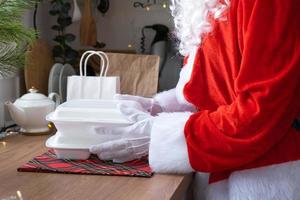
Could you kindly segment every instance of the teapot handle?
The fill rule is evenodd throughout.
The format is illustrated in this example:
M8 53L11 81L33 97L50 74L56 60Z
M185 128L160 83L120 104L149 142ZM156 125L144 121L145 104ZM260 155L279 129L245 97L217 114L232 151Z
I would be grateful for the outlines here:
M53 100L54 102L55 100L55 109L58 105L59 106L61 100L59 95L58 94L53 92L54 93L50 93L48 97L49 98Z

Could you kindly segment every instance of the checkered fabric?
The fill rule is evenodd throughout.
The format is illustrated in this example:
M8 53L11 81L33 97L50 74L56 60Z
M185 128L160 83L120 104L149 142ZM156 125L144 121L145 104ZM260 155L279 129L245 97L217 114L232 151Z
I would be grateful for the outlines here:
M57 173L77 174L98 175L109 175L126 176L147 177L151 177L153 173L152 172L149 166L147 158L132 161L120 164L118 163L114 163L111 161L103 161L99 160L97 156L93 155L87 160L79 160L57 159L56 155L54 154L53 150L49 150L49 151L41 155L34 158L27 163L17 169L20 172L34 172Z

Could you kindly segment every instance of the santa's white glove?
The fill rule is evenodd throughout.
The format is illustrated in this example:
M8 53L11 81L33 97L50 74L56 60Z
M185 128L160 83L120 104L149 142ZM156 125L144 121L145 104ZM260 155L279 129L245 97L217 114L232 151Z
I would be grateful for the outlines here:
M142 108L150 113L154 116L163 111L162 107L159 105L158 101L157 101L153 98L147 98L138 96L128 95L116 94L114 97L114 99L121 100L129 100L139 102L142 107Z
M121 139L114 140L97 145L91 147L90 152L97 155L102 160L112 160L120 163L129 161L140 158L148 154L149 149L150 137L151 130L153 121L153 117L149 114L140 108L136 107L128 107L122 103L119 107L122 114L126 116L134 124L126 127L108 128L100 128L95 131L99 134L108 134L116 136Z

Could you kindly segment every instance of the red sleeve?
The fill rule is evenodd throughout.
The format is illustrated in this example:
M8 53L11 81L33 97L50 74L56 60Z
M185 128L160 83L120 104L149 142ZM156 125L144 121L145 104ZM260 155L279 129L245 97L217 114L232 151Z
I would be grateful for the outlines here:
M255 0L251 1L245 0L240 2L243 12L237 15L243 15L244 20L241 25L243 40L242 58L239 72L234 85L237 96L232 104L218 107L216 111L203 110L191 116L185 126L185 131L190 161L193 168L198 171L215 172L234 168L253 161L261 156L281 140L286 133L300 108L300 97L299 93L300 83L300 60L299 56L300 48L300 4L298 0Z

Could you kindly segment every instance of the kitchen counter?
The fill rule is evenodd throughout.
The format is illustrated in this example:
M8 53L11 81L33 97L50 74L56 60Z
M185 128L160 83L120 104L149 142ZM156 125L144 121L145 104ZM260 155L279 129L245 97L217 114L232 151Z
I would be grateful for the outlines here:
M151 178L130 177L110 176L86 175L57 174L51 173L39 173L17 172L17 168L34 157L48 151L44 144L46 140L49 136L30 136L16 135L10 136L4 139L0 140L0 200L10 200L14 199L27 200L54 200L52 199L63 200L67 199L76 200L113 199L128 199L132 200L137 199L157 200L172 199L182 199L192 179L192 174L185 175L168 175L156 174Z

